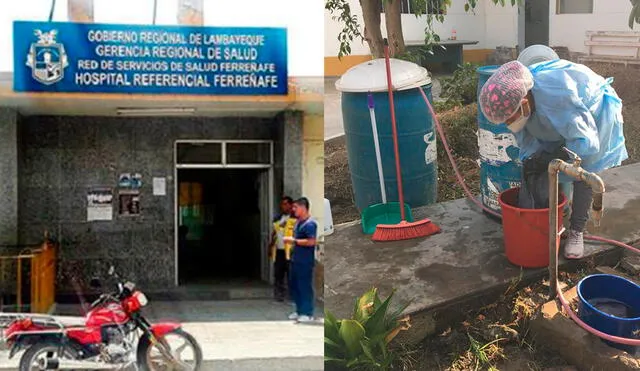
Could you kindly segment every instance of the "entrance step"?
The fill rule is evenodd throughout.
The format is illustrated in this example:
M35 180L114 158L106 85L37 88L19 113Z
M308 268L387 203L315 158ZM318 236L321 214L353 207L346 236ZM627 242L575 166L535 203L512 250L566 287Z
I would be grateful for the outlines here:
M151 302L158 301L219 301L236 300L259 299L273 299L273 288L266 284L251 284L246 285L224 285L212 284L190 285L168 288L162 291L150 290L145 290L144 292ZM56 296L56 302L62 304L77 304L79 301L77 293L58 293ZM86 295L85 301L90 302L96 299L98 295Z
M273 298L273 288L268 286L252 287L222 287L202 285L196 285L192 286L187 286L169 289L162 292L151 292L147 295L151 301L212 301L258 299L269 299Z

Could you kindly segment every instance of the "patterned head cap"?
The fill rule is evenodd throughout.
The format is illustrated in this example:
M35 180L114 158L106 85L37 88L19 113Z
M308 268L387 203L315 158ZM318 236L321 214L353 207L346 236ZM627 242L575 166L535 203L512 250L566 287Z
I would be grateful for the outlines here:
M515 113L520 106L522 100L532 88L534 84L531 72L521 63L517 61L511 61L498 68L492 76L487 81L482 88L480 94L478 103L484 116L491 122L495 124L499 124L504 122Z

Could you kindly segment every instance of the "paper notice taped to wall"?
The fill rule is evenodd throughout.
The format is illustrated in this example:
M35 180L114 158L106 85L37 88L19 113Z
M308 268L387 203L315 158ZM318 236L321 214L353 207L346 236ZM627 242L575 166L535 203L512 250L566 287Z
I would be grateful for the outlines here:
M87 201L87 221L109 221L113 219L113 191L110 189L95 189L88 192Z
M162 177L154 177L153 180L153 195L156 196L165 196L166 194L166 178Z

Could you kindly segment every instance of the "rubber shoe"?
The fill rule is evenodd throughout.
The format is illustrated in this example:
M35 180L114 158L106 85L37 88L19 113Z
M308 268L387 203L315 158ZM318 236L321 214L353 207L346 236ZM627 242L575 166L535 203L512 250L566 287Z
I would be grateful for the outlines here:
M570 229L568 233L568 238L565 245L565 250L564 254L565 258L570 259L582 259L584 252L584 243L583 232L580 232Z
M288 316L289 320L297 320L299 319L299 315L295 312L292 313Z
M299 316L299 319L298 317L297 322L302 323L306 323L315 321L314 320L314 318L306 315L301 315L303 316Z

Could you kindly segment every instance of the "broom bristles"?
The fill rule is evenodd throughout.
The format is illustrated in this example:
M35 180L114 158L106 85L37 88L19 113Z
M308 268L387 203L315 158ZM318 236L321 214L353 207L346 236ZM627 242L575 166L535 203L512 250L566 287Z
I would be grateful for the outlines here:
M409 222L403 221L398 224L394 224L390 225L380 224L376 226L376 229L372 237L372 241L396 241L424 237L439 233L442 230L428 219L417 221L418 222Z

